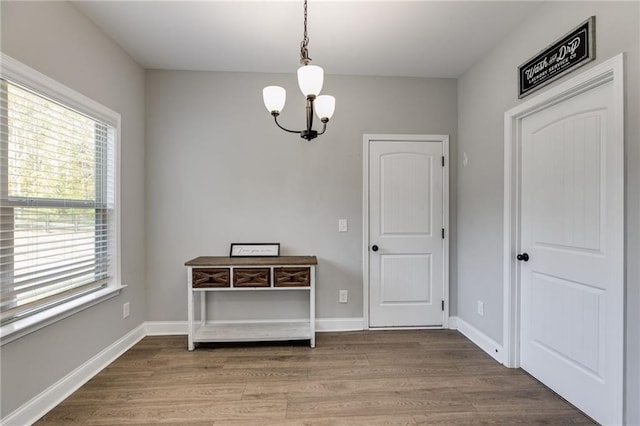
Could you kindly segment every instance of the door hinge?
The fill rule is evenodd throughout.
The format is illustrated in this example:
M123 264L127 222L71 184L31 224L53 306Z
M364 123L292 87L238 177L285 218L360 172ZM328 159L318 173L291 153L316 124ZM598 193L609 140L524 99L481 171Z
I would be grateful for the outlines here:
M441 230L442 239L446 238L445 237L445 230L443 227Z
M441 303L442 309L443 312L445 309L445 302L446 301L442 300L442 305Z
M445 165L445 158L446 157L442 156L442 167L446 166Z

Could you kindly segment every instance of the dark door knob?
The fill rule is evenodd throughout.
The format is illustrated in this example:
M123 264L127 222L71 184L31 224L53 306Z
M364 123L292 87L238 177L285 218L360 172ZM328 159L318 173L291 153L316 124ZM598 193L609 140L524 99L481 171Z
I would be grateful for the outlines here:
M374 245L371 247L372 251L377 252L379 249L380 248L376 245Z
M527 262L529 259L529 255L527 253L517 254L517 260Z

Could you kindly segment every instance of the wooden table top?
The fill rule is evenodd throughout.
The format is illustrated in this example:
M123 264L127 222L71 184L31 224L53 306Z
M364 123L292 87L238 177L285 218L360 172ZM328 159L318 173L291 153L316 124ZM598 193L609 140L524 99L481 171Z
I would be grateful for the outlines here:
M316 256L289 256L267 257L234 257L212 256L201 256L188 261L183 265L194 267L227 266L277 266L284 265L288 266L307 265L317 265L317 260Z

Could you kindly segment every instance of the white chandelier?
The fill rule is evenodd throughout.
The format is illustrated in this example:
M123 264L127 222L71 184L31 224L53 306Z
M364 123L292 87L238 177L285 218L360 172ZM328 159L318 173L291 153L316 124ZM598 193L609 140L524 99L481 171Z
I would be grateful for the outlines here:
M297 74L299 87L306 99L306 129L299 131L289 130L280 125L277 119L284 106L286 99L286 90L279 86L268 86L263 89L263 98L265 106L274 118L276 125L283 130L292 133L298 133L303 138L309 141L324 133L328 122L335 111L335 97L327 95L319 95L323 85L324 70L320 67L315 65L310 65L311 60L308 56L307 46L309 41L307 34L307 0L304 0L304 33L300 51L300 62L302 66L298 69ZM312 129L313 122L314 110L323 125L321 132Z

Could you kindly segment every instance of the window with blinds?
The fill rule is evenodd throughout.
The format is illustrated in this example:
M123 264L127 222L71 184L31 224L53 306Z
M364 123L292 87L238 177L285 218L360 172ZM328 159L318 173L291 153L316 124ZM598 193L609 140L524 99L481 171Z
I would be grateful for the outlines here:
M0 296L0 320L4 325L105 287L113 274L115 219L115 128L111 125L31 90L3 76L0 80Z

